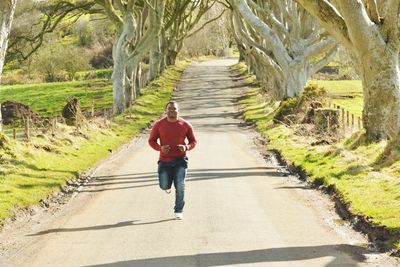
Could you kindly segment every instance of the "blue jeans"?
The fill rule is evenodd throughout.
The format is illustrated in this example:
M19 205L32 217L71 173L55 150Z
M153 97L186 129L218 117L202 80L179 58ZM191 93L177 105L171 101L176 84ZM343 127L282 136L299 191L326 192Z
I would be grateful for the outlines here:
M170 189L173 182L176 192L175 199L175 203L174 212L182 212L185 204L184 198L185 188L185 180L187 172L188 162L188 158L186 157L180 158L170 162L166 162L158 161L158 165L159 185L161 189L165 190Z

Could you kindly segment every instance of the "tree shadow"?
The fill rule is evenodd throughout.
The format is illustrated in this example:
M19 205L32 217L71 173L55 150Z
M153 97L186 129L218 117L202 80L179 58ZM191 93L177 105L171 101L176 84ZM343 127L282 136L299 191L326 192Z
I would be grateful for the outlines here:
M340 172L334 173L333 172L332 176L338 179L340 179L345 175L349 175L354 176L366 171L370 168L368 165L364 165L357 164L349 166L344 170Z
M280 187L276 187L273 189L296 189L309 190L313 190L313 189L307 186L284 186Z
M182 115L181 117L187 120L200 119L219 118L237 118L240 113L238 112L220 112L222 113L204 114L200 114L186 115Z
M253 177L261 177L263 176L271 178L284 176L273 167L250 167L248 168L237 168L215 169L197 169L189 170L186 180L187 183L217 179L231 179L247 177L250 179ZM152 175L148 175L138 176L134 174L126 174L112 178L107 178L107 176L100 176L103 178L94 180L87 185L94 187L93 189L87 188L80 191L88 193L128 189L149 187L154 186L158 186L158 176L156 172ZM121 185L125 185L134 184L138 185L114 187L108 187L106 186ZM98 188L103 186L106 188ZM152 179L148 178L152 177Z
M202 254L175 256L132 260L93 265L86 265L87 267L91 266L104 267L108 266L112 267L133 266L173 266L177 267L184 266L201 266L205 267L218 266L231 266L241 264L266 263L287 262L289 266L292 261L303 261L326 257L333 257L333 260L324 266L332 267L335 266L357 266L359 262L363 262L366 258L363 254L369 253L366 249L356 246L344 244L338 244L336 245L328 245L297 247L290 247L274 248L254 250L233 252L204 253Z
M361 146L370 144L371 142L372 141L368 141L365 131L358 131L351 135L344 143L345 147L349 148L347 149L355 150Z
M96 179L100 179L107 178L105 179L116 178L116 179L120 178L122 179L124 177L129 176L130 180L132 176L136 176L149 175L154 175L154 172L143 172L143 173L125 174L107 175L92 176L92 178Z
M175 219L163 219L165 220L160 220L156 221L139 223L140 221L141 220L136 220L120 222L115 224L105 225L91 226L87 227L69 228L58 228L50 229L27 235L28 236L36 236L54 233L71 232L93 231L100 230L105 230L115 228L126 227L142 225L147 225L160 223L165 222L172 221Z
M398 136L392 140L389 140L386 145L383 151L378 155L376 159L371 165L372 166L374 170L379 171L384 168L390 166L396 162L399 161L400 157L400 136Z
M35 171L48 171L64 173L69 173L75 175L77 175L78 172L74 171L70 171L57 169L41 168L37 167L36 165L30 164L27 162L23 160L19 160L13 159L10 160L8 159L4 160L3 160L2 164L18 165ZM29 175L25 175L25 176L30 177ZM23 175L25 174L20 174ZM33 177L35 176L31 176Z

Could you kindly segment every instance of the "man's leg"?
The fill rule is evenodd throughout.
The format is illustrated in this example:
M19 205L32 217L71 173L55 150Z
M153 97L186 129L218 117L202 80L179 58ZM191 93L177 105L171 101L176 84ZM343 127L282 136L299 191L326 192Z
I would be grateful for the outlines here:
M159 184L160 188L164 190L168 190L171 188L173 180L173 168L169 162L163 162L159 161L158 164L158 168Z
M176 190L175 206L174 209L175 213L182 213L184 205L185 205L184 197L185 191L185 180L187 172L187 159L188 158L178 159L175 169L174 186Z

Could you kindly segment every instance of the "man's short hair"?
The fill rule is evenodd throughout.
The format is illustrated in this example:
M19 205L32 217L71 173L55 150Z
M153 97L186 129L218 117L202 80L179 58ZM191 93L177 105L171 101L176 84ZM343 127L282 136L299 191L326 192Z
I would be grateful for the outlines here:
M170 104L174 104L178 107L179 107L178 102L174 101L170 101L170 103L169 101L165 107L166 110L167 108Z

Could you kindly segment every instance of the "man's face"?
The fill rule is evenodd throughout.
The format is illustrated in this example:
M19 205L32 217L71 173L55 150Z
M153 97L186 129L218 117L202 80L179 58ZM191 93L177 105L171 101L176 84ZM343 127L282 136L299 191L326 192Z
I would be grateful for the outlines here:
M168 118L172 119L176 119L178 117L178 113L179 109L177 104L175 103L171 104L169 104L166 109L166 113Z

